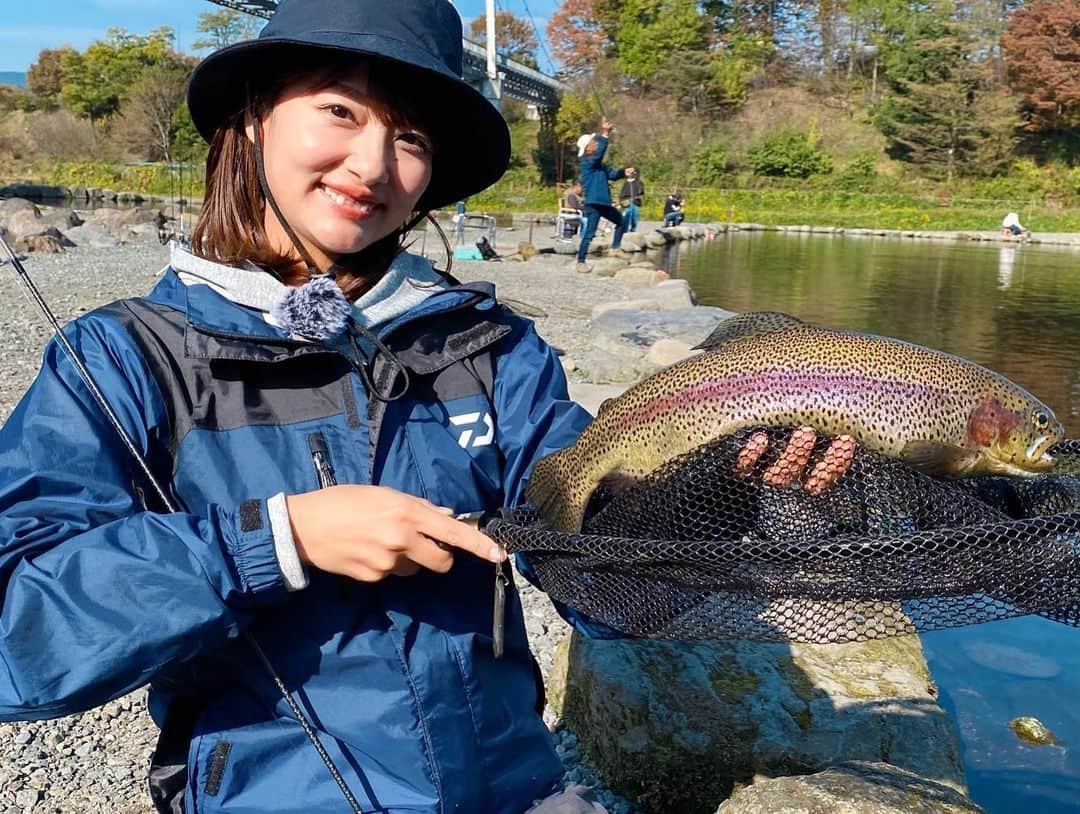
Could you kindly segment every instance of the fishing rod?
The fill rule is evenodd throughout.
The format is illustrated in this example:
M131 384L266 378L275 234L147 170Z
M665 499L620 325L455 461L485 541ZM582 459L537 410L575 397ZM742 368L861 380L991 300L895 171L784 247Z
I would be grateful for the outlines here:
M116 433L167 511L174 514L180 510L153 473L149 465L61 328L57 318L17 255L0 232L0 245L7 257L7 261L0 259L0 264L9 263L52 328L53 334ZM303 730L355 814L365 814L330 756L319 740L311 723L291 694L253 633L245 629L241 634L249 644Z

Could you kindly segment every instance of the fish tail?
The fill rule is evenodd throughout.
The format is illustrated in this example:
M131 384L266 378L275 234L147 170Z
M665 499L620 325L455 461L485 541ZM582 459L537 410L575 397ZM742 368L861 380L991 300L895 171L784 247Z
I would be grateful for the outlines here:
M533 468L524 497L556 531L575 532L580 530L586 505L596 484L589 488L588 479L576 448L573 446L542 458Z

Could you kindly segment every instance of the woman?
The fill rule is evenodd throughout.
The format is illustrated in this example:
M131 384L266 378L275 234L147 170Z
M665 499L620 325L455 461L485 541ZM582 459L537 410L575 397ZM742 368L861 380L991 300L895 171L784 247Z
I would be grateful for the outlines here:
M165 492L159 500L54 341L37 379L0 433L0 720L54 717L90 708L150 682L150 707L162 731L150 777L157 810L196 812L524 812L545 797L537 811L601 811L577 792L559 793L562 769L537 708L542 705L517 596L507 591L501 649L492 619L501 549L457 516L512 505L536 459L573 441L588 415L569 400L559 360L528 323L499 307L489 286L461 286L401 246L422 214L477 192L501 176L509 159L509 136L497 110L461 80L461 22L446 0L283 0L258 39L218 50L195 69L187 98L194 123L210 142L205 203L188 253L179 251L149 296L108 305L69 324L65 331Z
M611 248L619 251L625 227L621 213L612 204L608 182L622 178L631 168L610 169L603 162L612 126L608 119L603 117L599 134L579 138L580 176L585 195L583 214L585 225L577 254L579 270L586 265L586 259L590 243L595 236L600 219L608 220L616 226Z

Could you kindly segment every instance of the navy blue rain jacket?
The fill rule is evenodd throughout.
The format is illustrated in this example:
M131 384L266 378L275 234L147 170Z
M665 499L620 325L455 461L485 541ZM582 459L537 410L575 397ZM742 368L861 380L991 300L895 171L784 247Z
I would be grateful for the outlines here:
M489 293L463 287L441 291L378 331L410 371L409 395L388 404L368 398L354 363L327 347L294 341L257 315L201 286L185 287L170 269L148 297L115 303L83 316L64 330L182 512L154 511L153 496L55 340L47 346L41 372L0 433L0 721L49 718L85 710L151 682L151 709L159 723L181 698L196 704L186 748L186 814L348 811L345 801L240 631L253 632L318 733L364 811L519 814L558 786L563 771L536 706L538 691L518 597L509 591L503 659L492 654L493 565L461 553L446 576L427 572L368 585L314 570L306 589L287 593L276 558L265 500L319 487L308 437L324 439L339 483L384 484L464 513L515 504L535 460L572 442L590 419L568 396L560 362L528 322L499 307ZM376 382L389 383L395 370L379 355L371 367Z
M612 169L603 164L603 159L609 142L606 136L596 136L597 148L592 155L586 154L580 159L580 174L585 204L612 205L609 182L625 177L625 168Z

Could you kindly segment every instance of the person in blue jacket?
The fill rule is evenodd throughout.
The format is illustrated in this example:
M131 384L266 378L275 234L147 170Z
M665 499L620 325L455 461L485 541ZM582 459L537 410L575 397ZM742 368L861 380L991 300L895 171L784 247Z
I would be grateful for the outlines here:
M604 218L616 225L611 249L619 250L623 235L626 230L621 213L612 204L609 182L624 177L628 168L611 169L603 163L612 126L608 119L603 117L599 132L586 139L584 135L580 140L580 180L584 190L584 205L583 214L585 225L577 254L577 261L580 266L585 264L589 247L596 233L600 219Z
M533 463L572 442L590 419L568 396L560 361L530 323L499 305L489 285L461 285L402 247L409 229L427 212L482 190L505 172L511 152L507 127L494 107L462 80L462 23L448 0L283 0L258 38L215 51L193 71L187 97L194 124L210 143L205 202L188 251L179 250L149 295L106 305L72 322L64 331L167 495L156 496L55 340L47 346L39 375L0 432L0 721L51 718L85 710L150 683L150 709L162 730L150 774L151 797L159 812L299 814L313 812L602 812L581 788L562 789L563 769L538 710L542 697L517 595L507 588L501 657L493 623L498 546L458 516L518 503Z

